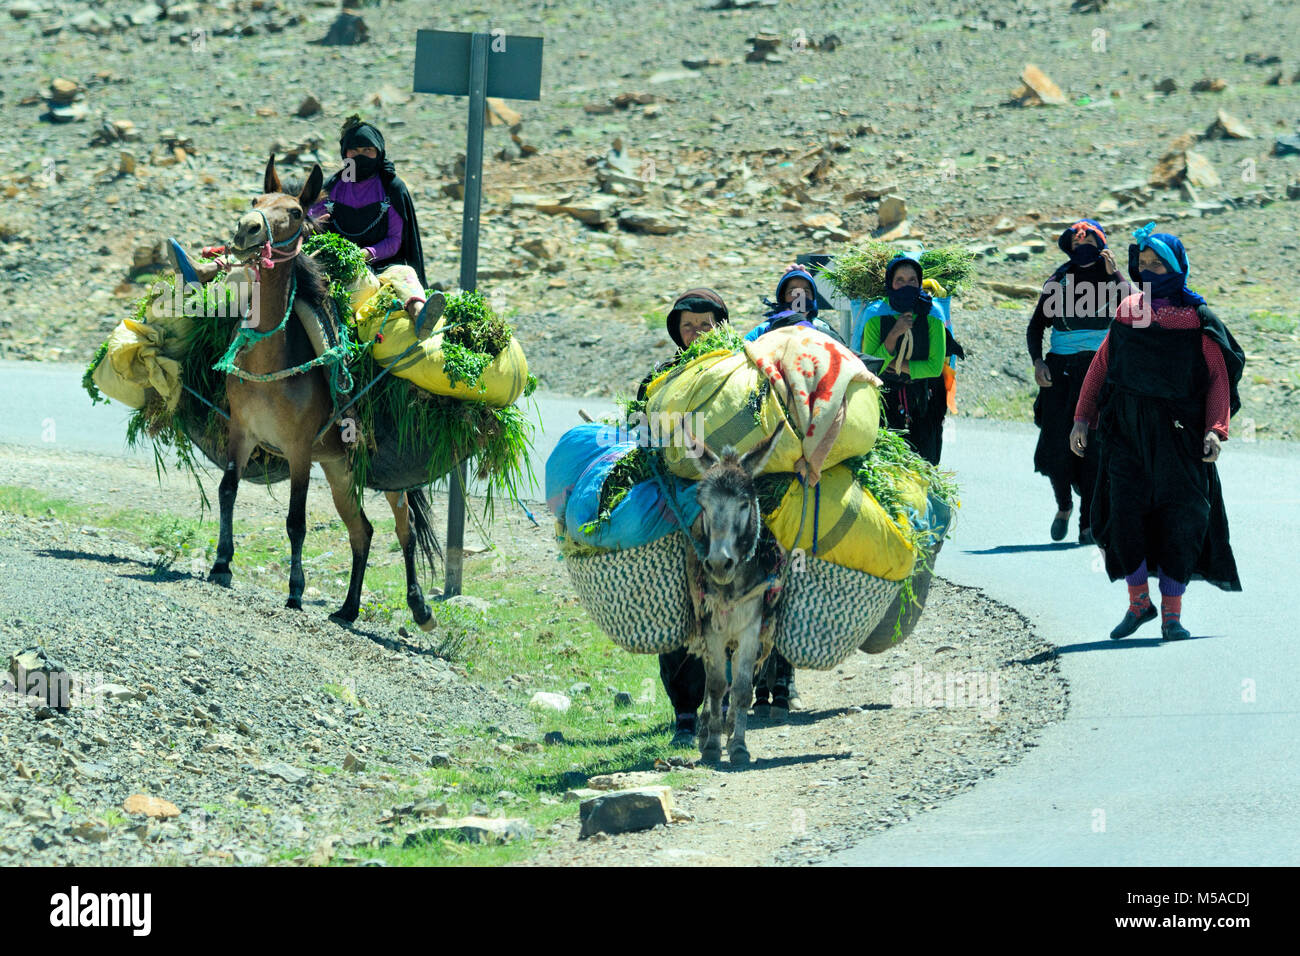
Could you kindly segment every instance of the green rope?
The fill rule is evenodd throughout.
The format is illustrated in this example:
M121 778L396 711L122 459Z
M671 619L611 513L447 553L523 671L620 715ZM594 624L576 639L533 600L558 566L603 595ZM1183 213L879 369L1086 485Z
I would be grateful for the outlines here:
M291 274L291 281L287 305L284 315L276 327L266 332L262 332L241 326L222 358L212 366L214 370L243 377L250 373L243 373L235 364L236 354L247 345L255 344L283 331L292 312L296 295L296 272Z

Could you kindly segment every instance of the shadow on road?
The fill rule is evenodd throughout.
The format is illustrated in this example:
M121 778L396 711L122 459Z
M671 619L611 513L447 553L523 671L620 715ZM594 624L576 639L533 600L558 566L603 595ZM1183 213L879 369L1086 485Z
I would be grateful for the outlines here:
M846 760L852 756L849 752L823 753L796 755L769 758L761 756L755 756L752 764L733 767L725 757L720 763L701 764L722 773L739 772L750 770L764 770L780 767L816 763L827 760Z
M1031 552L1050 552L1072 550L1087 546L1074 542L1058 542L1053 543L1014 545L1004 545L982 550L964 550L963 554L978 555L1013 554Z
M1085 651L1131 647L1151 647L1187 643L1187 641L1167 641L1158 636L1137 638L1129 638L1118 640L1106 639L1060 646L1053 652L1046 652L1024 661L1016 661L1013 663L1036 663L1046 655L1074 653ZM1225 635L1192 635L1188 640L1199 640L1220 638Z

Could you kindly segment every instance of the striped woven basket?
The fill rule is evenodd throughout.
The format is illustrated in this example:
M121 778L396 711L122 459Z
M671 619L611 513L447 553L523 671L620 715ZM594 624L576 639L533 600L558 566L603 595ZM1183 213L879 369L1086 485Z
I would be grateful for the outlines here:
M901 590L902 581L891 581L808 556L804 570L793 568L788 577L774 634L775 648L797 668L829 669L844 661L869 637Z
M597 625L616 643L630 652L660 654L676 649L686 641L692 628L693 611L686 583L686 540L679 530L643 546L595 555L567 556L564 562L577 595Z

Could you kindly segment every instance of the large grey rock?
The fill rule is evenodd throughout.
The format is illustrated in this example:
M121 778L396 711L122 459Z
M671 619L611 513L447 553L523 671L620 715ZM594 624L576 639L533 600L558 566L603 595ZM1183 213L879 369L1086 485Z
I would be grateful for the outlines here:
M451 838L479 844L496 844L532 840L535 836L535 828L524 819L492 818L481 816L470 816L459 818L449 818L438 823L410 831L405 835L403 847L419 846L441 839Z
M580 807L581 832L578 838L583 839L598 833L614 834L644 830L660 825L666 825L672 821L672 808L671 787L655 786L632 790L615 791L585 800Z

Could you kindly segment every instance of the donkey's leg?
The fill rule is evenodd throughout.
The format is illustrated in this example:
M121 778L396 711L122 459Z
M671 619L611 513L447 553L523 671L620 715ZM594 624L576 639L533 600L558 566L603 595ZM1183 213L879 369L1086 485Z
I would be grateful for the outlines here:
M354 622L358 615L363 582L374 529L365 514L359 499L353 495L353 476L345 458L339 458L331 461L322 461L321 465L329 483L337 512L347 528L352 556L352 566L348 592L344 604L329 617L334 622L347 624Z
M752 698L755 662L759 648L758 627L754 627L741 638L739 647L732 657L732 679L729 718L729 722L735 721L728 745L729 758L732 764L747 764L751 758L745 743L749 704Z
M407 495L402 492L390 492L384 493L395 517L396 533L402 552L405 565L407 602L416 623L424 630L430 630L434 625L432 613L425 599L417 577L415 557L416 542L411 530Z
M723 727L722 708L722 698L727 689L725 666L725 653L721 635L705 635L707 647L705 658L706 676L706 714L702 714L700 740L701 756L704 761L718 761L721 757Z
M239 479L253 450L253 445L243 430L232 425L228 443L228 458L218 492L220 515L220 526L216 559L209 573L208 580L226 587L231 586L232 574L229 564L234 552L233 537L233 513Z

